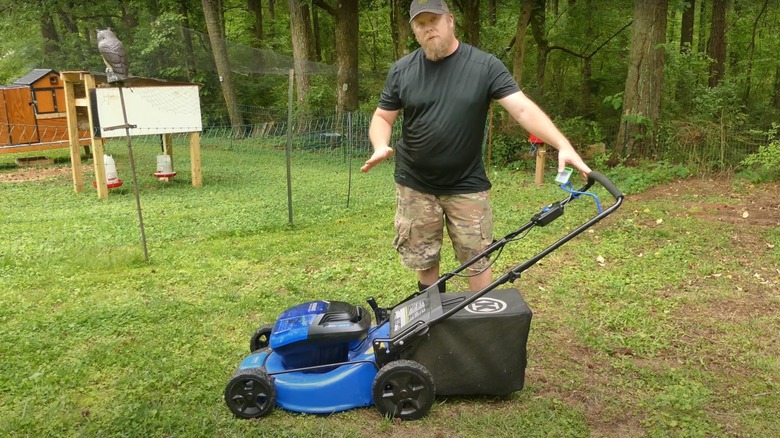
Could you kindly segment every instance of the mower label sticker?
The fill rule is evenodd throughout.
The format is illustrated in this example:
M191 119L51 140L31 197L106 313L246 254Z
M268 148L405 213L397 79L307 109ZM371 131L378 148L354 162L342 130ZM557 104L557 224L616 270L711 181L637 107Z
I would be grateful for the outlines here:
M477 300L466 307L465 310L474 314L485 314L500 313L508 307L507 303L501 300L493 298L484 297L477 299Z
M403 327L411 321L426 312L428 306L427 299L410 303L394 312L394 325L393 329L397 330Z

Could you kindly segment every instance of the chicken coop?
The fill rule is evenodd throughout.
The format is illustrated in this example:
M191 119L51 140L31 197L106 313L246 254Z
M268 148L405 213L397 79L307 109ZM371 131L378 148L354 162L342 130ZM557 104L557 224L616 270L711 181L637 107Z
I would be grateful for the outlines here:
M34 69L11 84L0 86L0 153L16 153L69 147L69 140L64 88L59 72L51 69ZM79 143L85 146L89 145L89 132L86 128L78 130Z

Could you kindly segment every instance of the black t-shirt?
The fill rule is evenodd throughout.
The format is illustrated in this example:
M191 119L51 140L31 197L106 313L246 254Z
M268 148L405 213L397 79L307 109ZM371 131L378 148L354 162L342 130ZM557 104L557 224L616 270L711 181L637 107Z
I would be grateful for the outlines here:
M491 185L486 174L482 157L482 146L490 100L502 98L519 91L519 87L506 68L496 57L460 41L456 51L447 58L435 62L426 59L421 48L397 61L390 69L378 106L385 110L403 110L402 139L395 145L396 155L395 182L422 192L438 195L472 193L490 189Z

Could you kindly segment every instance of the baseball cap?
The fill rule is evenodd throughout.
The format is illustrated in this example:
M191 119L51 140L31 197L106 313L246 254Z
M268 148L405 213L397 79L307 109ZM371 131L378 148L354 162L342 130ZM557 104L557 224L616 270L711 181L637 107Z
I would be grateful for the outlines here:
M441 15L450 13L448 6L443 0L413 0L410 7L410 22L418 15L424 12L428 12Z

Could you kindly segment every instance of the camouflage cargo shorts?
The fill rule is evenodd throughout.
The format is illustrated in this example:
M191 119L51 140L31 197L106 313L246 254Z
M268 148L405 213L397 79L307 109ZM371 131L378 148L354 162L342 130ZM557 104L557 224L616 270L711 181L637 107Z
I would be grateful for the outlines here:
M443 239L443 231L445 224L457 259L461 264L471 259L493 242L493 220L488 191L468 194L446 195L433 195L419 192L396 183L397 207L395 222L396 235L393 243L400 256L403 265L412 270L427 270L439 262ZM489 265L488 257L467 268L476 273Z

